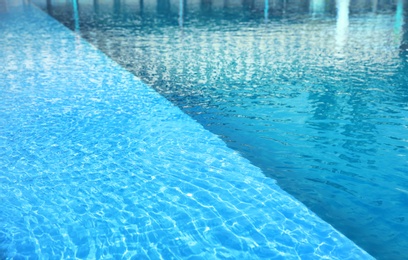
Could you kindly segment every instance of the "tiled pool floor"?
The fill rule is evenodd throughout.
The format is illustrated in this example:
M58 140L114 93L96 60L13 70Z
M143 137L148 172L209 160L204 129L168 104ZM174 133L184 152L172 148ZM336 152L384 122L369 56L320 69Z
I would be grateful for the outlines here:
M29 4L16 4L12 6L9 2L0 15L0 258L32 259L65 258L203 259L317 259L372 259L369 255L279 188L272 179L264 177L262 172L229 148L220 140L138 79L40 10Z

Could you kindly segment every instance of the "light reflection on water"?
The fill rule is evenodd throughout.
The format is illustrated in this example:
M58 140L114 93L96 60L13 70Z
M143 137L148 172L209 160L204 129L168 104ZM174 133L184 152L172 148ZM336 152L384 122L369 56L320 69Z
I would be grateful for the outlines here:
M266 175L278 180L280 185L378 259L403 259L408 245L408 175L408 62L407 53L408 43L407 0L398 0L392 3L381 1L281 1L277 0L263 1L160 0L154 1L78 1L77 10L67 1L48 1L48 5L39 0L39 4L51 14L72 29L79 29L82 36L150 85L211 131L221 136L228 144L262 169Z

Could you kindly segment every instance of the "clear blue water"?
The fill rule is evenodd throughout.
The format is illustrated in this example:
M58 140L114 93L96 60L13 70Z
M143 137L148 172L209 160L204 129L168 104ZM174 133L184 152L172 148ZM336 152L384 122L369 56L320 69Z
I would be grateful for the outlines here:
M56 2L48 6L49 13L74 30L125 68L138 76L212 132L220 136L230 146L263 170L264 174L277 180L280 186L377 258L382 259L405 259L408 246L408 86L408 42L407 1L269 1L266 10L264 1L181 1L162 1L79 1L77 17L70 4Z
M373 259L369 255L279 187L274 180L263 175L262 171L230 148L219 138L207 130L147 85L74 33L27 1L0 1L0 239L0 259L300 259Z

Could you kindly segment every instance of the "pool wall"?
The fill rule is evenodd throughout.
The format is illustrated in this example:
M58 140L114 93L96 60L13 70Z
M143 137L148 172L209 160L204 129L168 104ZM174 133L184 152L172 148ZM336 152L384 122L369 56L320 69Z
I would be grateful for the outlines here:
M81 38L29 3L6 2L0 13L0 206L0 258L30 259L35 258L99 258L174 259L369 259L373 258L277 186L273 179L265 177L261 171L228 147L216 136L209 132L148 86Z

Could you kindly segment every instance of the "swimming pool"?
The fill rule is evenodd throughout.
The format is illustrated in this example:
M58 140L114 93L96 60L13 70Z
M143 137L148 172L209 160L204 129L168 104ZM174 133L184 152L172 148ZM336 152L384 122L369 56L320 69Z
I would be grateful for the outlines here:
M265 177L259 169L225 145L223 141L208 131L144 83L78 36L26 1L0 1L0 97L0 259L117 259L290 259L307 258L352 259L372 259L369 255L278 187L273 179Z
M228 145L262 169L263 173L277 180L280 186L300 200L315 212L369 252L380 259L400 259L405 257L405 250L408 246L408 231L407 128L408 67L407 62L407 1L337 1L294 1L268 1L266 10L264 1L190 1L178 1L95 1L79 1L77 19L71 6L56 2L48 8L51 14L92 43L124 67L142 79L212 132L218 134Z

